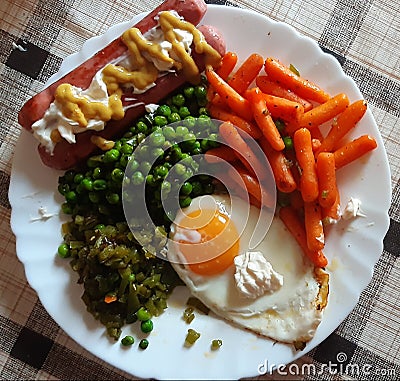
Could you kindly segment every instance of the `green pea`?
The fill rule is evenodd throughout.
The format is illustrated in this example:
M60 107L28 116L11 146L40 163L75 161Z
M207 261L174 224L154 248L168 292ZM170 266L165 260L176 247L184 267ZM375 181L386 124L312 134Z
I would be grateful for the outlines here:
M218 135L214 133L213 133L211 134L210 134L208 138L209 142L210 149L211 148L215 148L219 146L219 144L217 140L218 139Z
M154 122L157 126L161 126L161 127L166 125L167 123L168 125L168 121L166 116L158 115L156 117L155 115Z
M137 317L139 321L147 321L151 319L151 314L143 307L141 307L136 313Z
M116 193L107 193L106 196L106 198L109 203L110 204L114 205L118 203L120 199L119 195Z
M93 175L92 175L94 179L98 179L98 178L102 177L103 171L101 168L102 167L97 167L93 169Z
M151 320L141 321L141 328L142 332L147 333L151 332L153 329L153 322Z
M132 158L129 162L129 170L133 172L137 170L139 167L139 162L137 160L133 159Z
M120 150L122 146L122 142L119 140L115 142L114 143L113 149L115 149L119 151L120 151Z
M192 187L192 193L194 197L198 196L203 193L202 184L198 181L194 181L191 183Z
M203 153L203 150L199 147L193 147L191 151L192 155L199 155Z
M205 130L211 127L212 121L211 123L211 118L207 115L201 114L203 115L200 115L197 121L198 128L199 127L201 130Z
M112 180L118 183L121 183L123 179L124 175L124 173L121 169L117 168L116 168L111 172L111 176Z
M185 97L181 94L177 94L172 97L172 102L175 106L180 107L184 105L185 103Z
M190 112L188 108L189 107L183 106L179 108L179 114L182 119L183 119L191 114L190 113Z
M106 163L110 163L114 162L118 160L120 156L120 151L114 148L107 151L105 152L103 157L103 161Z
M79 173L75 175L74 178L74 183L76 184L80 184L83 179L84 179L84 175L80 173Z
M134 338L132 336L128 335L121 339L121 344L125 346L131 346L134 342Z
M164 178L168 173L168 168L167 168L163 165L156 167L154 171L154 175L159 178Z
M189 131L187 127L183 126L177 126L176 129L176 135L180 137L184 137L185 135L189 133Z
M146 339L141 339L139 343L139 347L144 350L145 349L148 347L149 343L150 342Z
M285 149L293 149L293 141L291 137L289 136L285 136L284 138L283 136L283 140L285 147Z
M175 139L176 136L174 128L171 126L165 126L162 131L163 134L166 139L171 140Z
M139 167L139 170L143 173L148 174L150 172L152 165L151 163L147 161L143 161L143 163L142 161Z
M69 247L65 242L58 247L58 255L63 258L66 258L70 256L70 251Z
M158 132L159 131L152 133L150 137L151 144L157 147L163 146L163 145L165 142L165 136L164 136L162 131Z
M82 187L86 190L88 191L92 191L93 187L93 181L89 178L84 178L81 183Z
M214 190L214 188L213 184L209 183L206 184L202 186L204 194L212 194Z
M170 182L166 181L163 181L161 185L161 191L166 193L167 195L171 190L172 186Z
M183 90L184 94L185 97L190 99L191 98L193 97L195 89L193 88L195 87L190 86L188 87L187 87Z
M148 130L148 128L147 124L142 121L138 121L140 122L137 122L136 127L137 132L146 134Z
M182 208L188 207L191 203L192 200L191 197L184 197L179 199L179 203Z
M77 195L75 191L70 191L66 193L65 196L66 201L73 203L75 203L77 200Z
M88 196L90 201L95 204L99 203L101 198L99 194L95 192L90 192Z
M66 170L65 176L64 174L65 180L68 183L72 183L74 179L75 174L76 174L74 170L68 170L67 172Z
M184 175L186 172L186 167L182 164L179 163L175 165L174 168L177 175L180 176Z
M285 122L280 119L278 119L274 121L275 124L279 132L283 132L285 128Z
M65 196L65 195L70 189L70 188L69 184L59 184L58 186L58 190L61 195Z
M151 153L152 153L152 157L158 159L163 157L164 156L164 152L163 148L159 147L157 147L153 149Z
M199 105L200 106L205 106L207 103L207 90L205 86L200 85L195 87L194 93L197 100L197 102Z
M172 123L177 122L181 120L181 118L178 112L173 112L168 118L169 123Z
M148 185L153 187L157 185L157 183L153 175L152 174L148 174L146 177L146 184L148 184Z
M207 108L205 107L200 107L198 111L199 115L199 116L206 115L204 116L209 116L209 112Z
M143 183L144 181L144 177L142 173L143 172L137 171L132 175L132 181L134 185L139 185Z
M181 187L180 191L182 195L189 195L192 191L193 188L191 183L189 182L184 182L182 186Z
M98 179L93 182L93 189L97 191L99 191L107 189L107 185L106 181L101 179Z
M71 205L67 202L65 202L61 205L61 209L64 214L71 214L73 213L73 209Z
M194 128L196 124L196 120L198 120L194 117L192 116L188 116L184 119L185 121L185 125L189 127L188 128L192 129Z
M169 106L167 105L160 105L156 111L156 114L162 116L167 117L171 115L171 110Z
M130 155L133 151L133 146L129 144L126 143L122 145L121 150L120 150L122 154Z

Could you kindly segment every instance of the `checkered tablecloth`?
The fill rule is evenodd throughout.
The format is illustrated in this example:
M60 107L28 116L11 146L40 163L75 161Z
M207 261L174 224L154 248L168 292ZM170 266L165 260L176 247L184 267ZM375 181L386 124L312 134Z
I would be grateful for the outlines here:
M41 89L42 85L59 67L64 57L80 49L86 39L104 32L109 26L129 19L135 14L153 9L160 0L0 0L0 328L0 379L108 379L133 379L130 375L124 373L93 356L70 339L47 313L26 280L23 265L17 260L14 236L10 227L11 210L8 193L13 152L21 129L17 122L17 112L27 99ZM319 371L330 362L337 363L337 354L342 351L347 357L347 363L370 366L371 374L368 378L385 380L400 379L400 244L400 118L400 2L389 0L255 0L223 1L216 0L211 3L242 7L258 11L275 20L286 22L302 33L318 42L322 49L336 57L347 74L353 77L371 108L383 138L390 164L393 197L390 212L390 228L384 240L384 249L375 269L373 279L363 292L357 305L345 321L322 344L298 360L297 364L314 364ZM351 379L351 374L336 375L323 370L321 375L298 375L297 379ZM294 377L276 374L259 376L263 379Z

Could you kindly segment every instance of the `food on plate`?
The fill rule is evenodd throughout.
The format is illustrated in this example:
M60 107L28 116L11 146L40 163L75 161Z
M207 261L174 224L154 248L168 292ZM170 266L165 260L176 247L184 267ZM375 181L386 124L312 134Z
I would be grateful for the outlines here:
M225 53L224 40L216 28L209 26L195 27L200 21L206 10L206 4L200 0L167 0L133 27L124 32L122 36L112 42L102 50L28 101L19 113L19 123L26 129L32 132L39 142L39 154L44 164L55 169L68 169L80 163L99 147L92 138L97 135L108 141L122 135L123 131L128 128L132 120L144 114L146 105L155 104L188 81L197 84L200 80L200 75L206 64L219 65L221 55Z
M278 341L288 343L298 343L310 341L322 319L324 308L327 302L328 274L315 266L309 259L299 254L299 247L295 239L289 236L285 226L279 218L275 217L267 234L260 244L250 250L249 242L259 216L259 210L254 206L248 211L249 206L244 200L221 194L203 196L193 199L191 205L178 213L172 225L167 256L175 270L193 294L218 315L244 328ZM242 234L237 233L243 228Z
M303 78L293 65L286 65L274 58L253 53L236 68L239 58L234 52L225 52L224 39L215 27L197 26L207 8L202 1L167 0L137 24L81 65L28 101L19 114L19 122L39 140L39 155L45 165L57 169L69 169L59 179L59 192L66 198L61 210L72 217L63 227L63 242L57 251L61 257L69 258L84 288L83 299L89 312L103 323L111 337L119 339L124 325L139 321L141 332L150 333L153 329L153 317L161 314L167 306L168 297L176 285L184 283L196 298L218 315L240 327L280 342L289 343L301 350L315 335L328 301L329 276L325 269L329 261L323 252L327 235L325 225L340 219L340 192L336 178L340 169L376 147L376 140L367 134L348 142L347 136L367 110L363 99L352 103L344 92L332 96L317 84ZM262 210L275 210L275 183L278 193L278 206L270 228L254 248L249 244ZM127 217L121 200L131 198L134 204L141 196L144 200L153 225L148 224L139 216ZM230 170L215 177L198 172L201 160L218 167L222 160L230 163ZM266 164L256 153L255 147L269 160L275 182L273 193L265 186L268 175ZM175 194L178 210L164 211L163 194ZM184 345L192 346L201 334L190 328ZM184 319L189 325L194 319L193 308L184 311ZM122 345L133 345L131 337L125 336ZM222 345L218 338L211 346L215 350ZM321 125L331 123L329 131L322 130ZM173 171L181 181L167 177ZM126 194L123 184L128 184L132 193ZM149 343L140 341L139 347L145 349ZM234 194L227 195L228 184Z

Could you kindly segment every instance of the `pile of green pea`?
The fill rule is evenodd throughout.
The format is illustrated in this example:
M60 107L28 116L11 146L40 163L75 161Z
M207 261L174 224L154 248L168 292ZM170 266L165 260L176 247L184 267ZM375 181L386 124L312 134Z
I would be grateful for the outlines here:
M116 140L111 148L91 156L78 168L66 171L59 179L58 190L63 197L62 211L72 217L64 227L64 241L57 250L62 258L70 258L71 268L79 274L79 281L84 287L82 298L89 312L106 326L108 335L118 340L123 324L138 321L137 312L143 309L151 316L157 316L167 307L166 300L173 287L181 282L169 264L155 256L139 245L128 228L122 205L122 184L126 179L125 172L129 163L129 178L133 186L145 185L145 196L150 215L155 223L156 229L145 226L140 227L142 234L149 238L156 251L161 250L173 216L165 214L161 202L161 191L171 191L175 185L164 180L172 167L185 180L179 187L179 203L181 207L188 206L193 197L214 192L213 178L196 174L198 162L193 159L193 155L201 154L218 145L216 141L218 128L209 117L207 110L207 86L203 83L197 86L187 86L166 99L154 112L148 113L133 123L123 136ZM105 296L115 296L115 302L106 303ZM152 320L146 319L147 329L152 325ZM150 164L148 153L156 157ZM135 149L140 145L140 153ZM182 122L170 126L173 122ZM199 135L208 137L200 139Z

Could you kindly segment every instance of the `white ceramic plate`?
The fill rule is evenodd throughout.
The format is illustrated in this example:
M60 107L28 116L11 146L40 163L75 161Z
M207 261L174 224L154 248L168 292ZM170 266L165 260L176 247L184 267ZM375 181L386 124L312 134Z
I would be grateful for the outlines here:
M331 334L356 305L361 292L371 279L374 265L382 252L382 241L388 227L388 210L390 202L390 180L388 163L383 143L372 115L369 110L354 132L354 136L369 133L378 140L378 148L361 160L340 170L338 180L343 202L354 196L362 200L362 208L366 217L356 219L346 224L340 223L331 229L325 251L331 263L329 269L331 274L329 303L322 322L314 338L302 352L294 352L291 346L277 344L237 328L215 317L197 315L190 326L202 333L201 337L191 349L182 348L188 327L181 318L187 296L187 290L182 288L171 297L169 307L163 315L155 320L155 328L150 337L150 345L145 352L134 346L127 350L107 339L104 327L92 318L81 301L82 287L76 283L77 275L70 270L67 261L57 258L56 251L61 241L59 208L62 200L57 194L57 180L60 173L43 166L36 152L37 144L29 133L23 130L16 149L9 194L12 207L12 227L17 239L17 256L24 264L28 281L38 294L42 303L52 317L72 338L86 349L109 363L134 375L145 378L152 377L162 379L232 379L258 375L258 370L265 371L260 365L286 364L305 354ZM276 57L286 63L293 63L305 77L316 82L333 95L345 91L352 101L363 98L353 80L345 75L335 58L323 53L315 42L298 34L294 29L284 24L275 22L257 13L229 7L210 6L203 22L219 27L225 37L228 49L237 52L242 61L253 52ZM52 81L76 66L110 41L133 23L129 22L114 26L105 35L89 40L80 52L67 58ZM210 352L210 341L220 337L224 342L219 351ZM55 216L46 219L36 220L42 207ZM130 334L132 327L125 327L123 334Z

